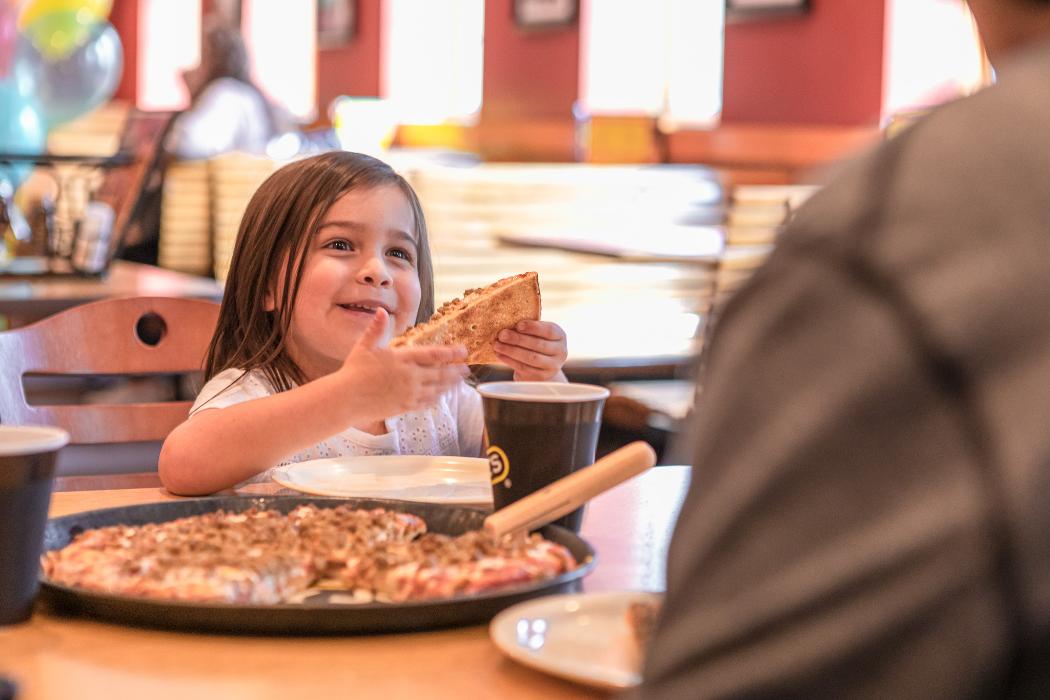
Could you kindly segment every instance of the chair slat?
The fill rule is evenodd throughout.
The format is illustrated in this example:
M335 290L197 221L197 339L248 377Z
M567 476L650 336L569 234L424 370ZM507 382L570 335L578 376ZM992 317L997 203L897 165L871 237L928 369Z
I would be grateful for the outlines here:
M162 441L172 429L186 419L191 404L187 401L145 403L30 406L26 400L23 378L27 373L126 376L130 375L181 374L199 371L218 318L218 304L209 301L164 297L135 297L103 300L73 307L30 325L0 333L0 423L12 424L29 423L57 425L70 433L72 446ZM154 345L147 343L136 329L144 317L163 320L164 331ZM156 464L142 466L155 470Z
M30 407L26 414L32 423L60 426L70 433L71 444L87 444L152 441L161 440L188 417L191 401L137 404L97 404Z
M14 337L7 345L18 345L18 357L12 357L0 346L4 360L16 363L22 373L91 374L115 374L180 373L201 369L205 350L213 332L217 315L217 305L209 301L168 298L129 298L96 302L72 308L26 327L9 331ZM165 332L155 346L145 344L136 333L136 322L152 315L164 320Z

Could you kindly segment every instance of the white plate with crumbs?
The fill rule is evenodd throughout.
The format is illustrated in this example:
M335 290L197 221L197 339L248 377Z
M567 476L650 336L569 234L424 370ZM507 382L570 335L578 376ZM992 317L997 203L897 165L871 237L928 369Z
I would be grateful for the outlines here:
M342 497L395 499L422 502L463 505L491 505L490 465L486 459L449 456L391 455L387 456L342 457L311 460L276 468L272 479L281 485L307 494Z
M633 591L627 592L620 591L548 596L518 604L499 613L490 623L489 632L493 643L507 656L525 665L564 679L608 690L621 690L640 684L643 652L630 623L628 612L633 602L659 606L663 594Z

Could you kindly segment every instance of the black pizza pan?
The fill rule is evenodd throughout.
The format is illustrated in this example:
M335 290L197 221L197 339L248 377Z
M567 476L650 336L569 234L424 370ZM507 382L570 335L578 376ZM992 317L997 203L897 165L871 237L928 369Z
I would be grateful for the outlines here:
M40 603L56 613L87 616L125 624L198 632L253 634L321 635L417 631L485 623L499 611L524 600L550 594L579 591L581 579L595 566L595 553L591 546L572 531L551 524L538 531L546 538L565 546L579 562L578 568L554 578L475 595L398 603L342 603L336 592L323 592L295 604L259 605L165 601L102 593L53 583L41 573ZM358 508L381 508L414 514L424 519L430 532L457 535L482 526L486 511L464 507L392 500L274 496L266 497L228 496L179 500L95 510L50 519L46 525L44 547L48 551L65 547L77 534L85 530L115 525L137 526L217 511L240 512L253 508L272 509L285 513L308 503L320 507L347 505Z

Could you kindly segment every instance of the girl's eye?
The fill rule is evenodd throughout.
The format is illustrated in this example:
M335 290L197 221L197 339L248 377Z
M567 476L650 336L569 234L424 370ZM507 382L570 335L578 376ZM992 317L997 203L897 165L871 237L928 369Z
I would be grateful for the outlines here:
M344 239L335 239L326 243L324 247L341 251L350 251L353 247L351 243Z
M411 254L407 250L400 248L394 248L389 251L390 254L401 258L408 262L412 262L412 258Z

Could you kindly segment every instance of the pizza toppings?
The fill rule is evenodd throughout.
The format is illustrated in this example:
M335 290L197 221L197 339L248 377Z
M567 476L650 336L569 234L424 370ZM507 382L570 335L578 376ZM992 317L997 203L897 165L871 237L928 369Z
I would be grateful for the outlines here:
M520 534L497 540L483 532L473 531L455 537L430 532L410 542L392 541L374 548L369 559L358 559L341 571L341 579L348 589L373 591L379 600L399 601L437 598L479 593L497 588L548 578L576 568L576 562L565 548L535 535Z
M426 522L414 515L381 509L354 509L347 504L327 509L305 504L285 515L273 510L251 509L242 513L218 511L166 522L134 526L112 526L82 532L65 548L45 553L42 559L43 570L52 582L104 593L183 601L270 604L300 600L308 590L319 587L349 590L354 602L419 600L475 594L552 577L577 568L569 550L536 534L508 536L498 540L478 530L455 537L426 531Z

